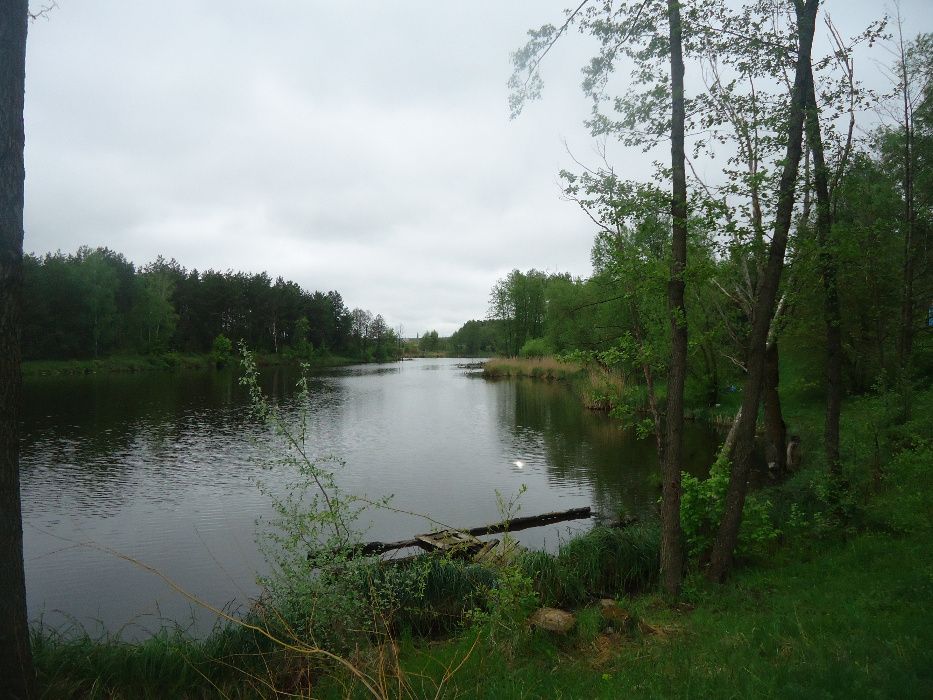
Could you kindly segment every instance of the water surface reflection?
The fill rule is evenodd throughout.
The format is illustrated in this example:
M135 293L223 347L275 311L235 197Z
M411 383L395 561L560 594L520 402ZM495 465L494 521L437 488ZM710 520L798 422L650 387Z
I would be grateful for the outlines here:
M190 607L158 578L107 551L114 550L160 569L186 589L217 606L256 596L255 575L265 566L253 543L257 518L271 514L269 501L255 487L258 478L281 492L288 479L280 466L269 467L270 432L249 420L245 393L230 372L179 373L38 378L26 382L22 474L29 615L57 625L69 619L114 630L129 623L128 636L139 636L159 626L162 618L190 620ZM561 385L520 381L487 382L456 366L458 360L444 359L352 367L312 377L308 406L298 406L293 369L279 368L262 372L263 387L292 418L305 409L312 455L335 455L345 462L338 481L353 492L376 497L394 493L394 505L461 527L499 520L495 492L515 494L523 483L529 488L521 501L522 515L591 504L605 514L649 512L659 495L651 474L657 467L652 440L640 440L604 415L582 410L576 397ZM424 521L401 512L367 512L372 539L399 539L431 528ZM715 448L715 434L690 425L687 449L695 466L705 465ZM521 539L531 546L554 547L565 528L555 526L521 533ZM202 632L212 621L200 613L193 629Z

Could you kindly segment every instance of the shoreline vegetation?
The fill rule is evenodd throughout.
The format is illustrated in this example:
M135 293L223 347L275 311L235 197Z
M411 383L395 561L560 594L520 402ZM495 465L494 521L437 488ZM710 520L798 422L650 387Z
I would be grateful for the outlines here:
M590 410L608 412L618 419L628 419L637 414L644 414L647 409L647 395L642 385L626 380L625 374L617 368L609 367L578 353L576 357L569 358L556 355L549 355L534 357L499 357L488 360L483 369L483 376L488 379L523 378L552 382L565 382L578 396L583 406ZM664 397L664 386L662 382L656 387L660 396Z
M22 373L24 377L67 375L130 373L181 370L212 370L218 368L217 358L210 354L186 353L166 353L158 355L121 355L95 359L45 360L29 360L22 363ZM357 359L336 355L327 355L304 358L280 354L266 354L258 353L256 363L263 367L307 364L310 369L322 369L375 362L369 359ZM220 364L227 367L230 362L225 360ZM386 361L397 361L393 358Z
M528 551L492 567L436 556L421 557L420 565L366 568L371 582L390 570L397 579L391 613L377 629L354 637L351 647L333 649L342 661L328 660L314 644L297 651L282 641L294 630L285 621L266 617L261 600L240 623L224 622L206 639L191 639L181 628L163 630L147 641L129 644L115 636L36 628L32 636L40 682L48 697L267 697L311 686L317 697L433 697L440 690L464 697L594 697L765 696L795 694L922 696L933 689L933 629L929 626L933 557L927 544L933 525L933 479L929 467L933 453L933 389L916 390L910 420L890 410L896 399L890 392L854 398L843 407L843 432L849 488L844 496L833 492L819 444L821 404L805 392L789 392L786 416L812 446L800 471L749 496L736 576L724 585L709 583L693 568L677 603L656 592L660 536L657 522L647 521L621 529L599 526L562 544L557 554ZM702 550L718 513L705 513L685 498L684 525L692 554ZM560 608L574 616L573 629L562 634L529 625L528 619L541 606ZM522 371L549 364L525 364Z
M529 378L535 380L567 382L578 395L584 407L593 410L612 412L625 406L633 412L639 408L637 404L640 397L633 395L632 390L637 391L637 387L630 387L628 393L624 375L620 372L591 361L584 361L553 356L494 358L486 363L482 373L487 379L508 378ZM621 411L617 411L616 416L622 417Z
M550 355L541 357L524 358L520 357L494 357L486 361L482 370L483 376L488 379L520 378L551 382L565 382L580 398L583 406L588 409L609 412L619 419L625 419L637 414L644 415L648 410L648 398L643 384L628 381L620 371L602 366L591 360L565 359L560 356ZM740 395L731 385L717 395L718 402L712 405L704 405L699 401L685 407L685 418L706 422L718 428L729 429L740 404ZM654 384L659 404L663 405L666 398L666 386L664 380Z

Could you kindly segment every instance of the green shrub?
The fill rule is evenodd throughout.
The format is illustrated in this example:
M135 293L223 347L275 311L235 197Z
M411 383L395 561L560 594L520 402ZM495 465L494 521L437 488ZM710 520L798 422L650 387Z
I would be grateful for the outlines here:
M533 338L526 341L519 351L519 356L523 358L541 358L550 354L551 350L546 339L542 338Z
M718 461L713 466L707 479L699 479L687 473L682 474L681 522L690 556L698 558L711 549L723 514L725 498L729 482L728 462ZM765 554L781 533L771 521L771 502L757 494L750 494L746 499L736 552L740 556L756 556Z
M274 488L260 482L260 490L272 500L273 517L261 519L257 542L268 563L270 571L258 579L264 593L254 609L254 616L278 637L302 645L319 646L338 653L348 651L363 641L377 638L393 626L398 613L423 595L424 566L383 567L372 557L357 556L364 532L354 528L365 506L386 507L389 499L374 501L359 498L339 488L334 473L343 463L337 459L312 460L308 456L310 446L306 444L308 387L305 364L298 382L299 405L303 407L296 416L286 415L260 391L257 366L251 354L241 345L243 375L239 382L248 389L252 418L272 429L272 441L267 452L270 466L283 474Z
M526 639L528 631L526 621L531 613L538 607L539 598L531 577L518 562L510 562L498 568L494 583L481 589L482 605L473 609L468 616L474 627L491 643L507 653L511 653Z
M233 358L233 344L231 340L223 334L219 334L214 340L212 345L211 356L215 364L218 368L226 366Z
M926 496L933 488L933 444L920 444L914 447L903 450L887 463L881 481L882 492L869 506L869 515L874 523L890 531L901 533L920 531L928 528L933 519L933 506Z
M493 570L480 565L461 562L438 556L427 556L419 558L418 565L422 567L423 585L419 596L411 596L402 607L398 619L399 625L408 627L420 633L435 631L452 631L460 626L468 612L483 605L484 591L491 589L496 583L497 575Z
M555 354L555 359L559 362L586 365L594 361L595 355L594 351L575 349Z
M634 525L624 528L597 526L585 534L570 540L563 545L556 556L541 552L528 552L521 558L521 565L532 580L543 604L559 606L577 606L595 597L614 596L623 591L645 590L655 582L659 567L660 531L655 523Z

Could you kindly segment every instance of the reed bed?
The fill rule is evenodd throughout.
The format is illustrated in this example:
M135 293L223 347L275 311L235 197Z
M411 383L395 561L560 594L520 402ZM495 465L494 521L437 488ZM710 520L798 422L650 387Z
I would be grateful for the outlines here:
M578 377L586 370L582 364L573 362L561 362L552 357L544 357L540 358L495 358L486 362L482 373L488 378L523 377L550 380L566 380Z

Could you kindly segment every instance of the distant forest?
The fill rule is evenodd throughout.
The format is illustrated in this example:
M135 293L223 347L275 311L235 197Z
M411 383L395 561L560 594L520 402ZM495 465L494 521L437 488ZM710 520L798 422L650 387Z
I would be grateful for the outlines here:
M267 353L298 349L303 354L337 354L357 359L384 360L398 355L399 339L381 316L362 309L348 309L338 291L306 291L294 282L260 273L187 270L174 260L161 258L140 268L119 253L108 249L83 247L73 254L51 253L42 256L26 255L24 261L23 353L25 359L97 358L120 353L209 352L219 335L230 339L234 344L242 340L253 350Z

